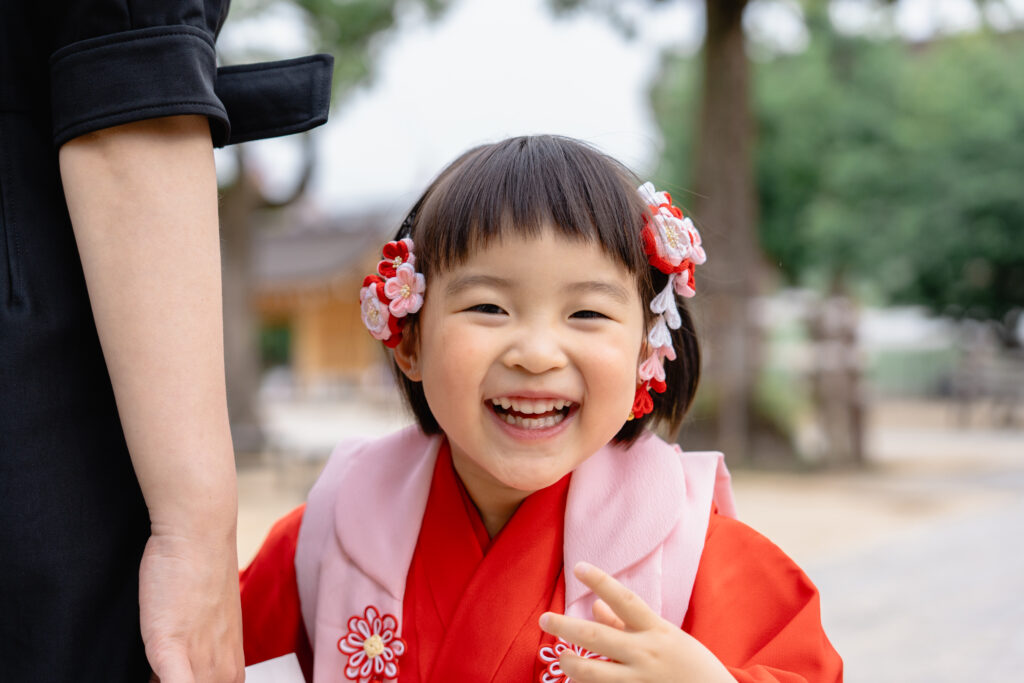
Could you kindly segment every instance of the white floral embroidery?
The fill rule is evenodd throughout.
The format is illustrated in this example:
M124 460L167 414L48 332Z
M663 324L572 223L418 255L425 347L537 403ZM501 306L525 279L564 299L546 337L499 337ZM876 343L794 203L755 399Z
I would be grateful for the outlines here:
M398 675L397 659L405 652L405 642L395 634L398 626L396 618L389 614L381 616L377 609L371 605L366 608L363 617L353 616L348 621L349 632L338 641L338 649L348 657L344 673L347 679L361 683L377 682L396 679Z
M546 645L541 647L538 653L539 660L548 665L538 679L541 683L571 683L572 679L568 677L562 672L559 662L559 655L566 651L570 652L582 658L609 661L607 657L589 651L577 645L569 643L560 637L554 645Z

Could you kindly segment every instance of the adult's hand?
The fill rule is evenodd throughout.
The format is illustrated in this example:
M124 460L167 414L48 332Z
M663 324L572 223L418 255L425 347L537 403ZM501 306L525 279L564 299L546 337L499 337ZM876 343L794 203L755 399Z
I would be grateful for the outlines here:
M147 657L154 671L153 680L162 683L238 682L244 678L241 652L230 645L241 641L241 626L238 599L238 573L234 535L223 539L197 537L156 531L148 540L140 568L140 616Z

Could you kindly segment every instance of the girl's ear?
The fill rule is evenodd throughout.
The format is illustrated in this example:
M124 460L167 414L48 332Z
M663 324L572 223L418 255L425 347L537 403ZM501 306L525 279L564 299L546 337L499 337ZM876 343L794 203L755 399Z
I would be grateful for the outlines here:
M400 343L393 350L396 363L409 380L416 382L422 381L422 374L419 366L418 351L418 344L415 334L405 333Z
M639 355L637 362L638 367L645 360L650 356L652 350L648 340L649 326L645 323L641 346Z

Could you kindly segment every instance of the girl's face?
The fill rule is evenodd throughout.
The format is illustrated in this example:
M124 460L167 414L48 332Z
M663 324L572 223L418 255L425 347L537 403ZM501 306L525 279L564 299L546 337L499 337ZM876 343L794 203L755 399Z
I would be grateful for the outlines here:
M415 347L401 354L400 363L412 380L421 380L429 407L448 438L455 467L477 505L516 501L554 483L611 440L625 421L632 407L644 330L643 310L634 276L603 253L596 243L569 241L549 229L534 239L509 238L471 255L463 265L432 277L419 318Z

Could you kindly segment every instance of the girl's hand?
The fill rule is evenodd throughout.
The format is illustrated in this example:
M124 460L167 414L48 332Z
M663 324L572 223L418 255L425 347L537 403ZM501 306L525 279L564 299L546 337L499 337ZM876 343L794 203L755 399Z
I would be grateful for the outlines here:
M727 670L711 652L698 641L654 612L635 594L605 572L581 561L574 569L574 574L600 598L594 605L593 612L597 623L548 612L541 616L540 624L543 631L613 660L583 659L567 651L560 656L560 665L563 673L573 681L581 683L608 683L619 681L662 683L673 681L699 681L703 683L736 682Z

